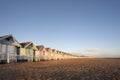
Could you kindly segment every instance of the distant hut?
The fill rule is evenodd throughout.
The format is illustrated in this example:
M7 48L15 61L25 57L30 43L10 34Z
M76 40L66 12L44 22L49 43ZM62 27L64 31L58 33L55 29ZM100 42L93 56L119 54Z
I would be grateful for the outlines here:
M21 62L25 61L28 61L27 53L26 52L26 48L20 47L17 55L17 61L19 62L23 61Z
M64 59L64 54L61 50L60 53L60 59Z
M36 61L36 60L39 60L39 56L38 55L40 54L38 52L36 53L36 51L38 51L37 47L32 42L24 42L24 43L20 43L23 49L24 48L25 50L24 51L22 49L20 50L20 55L23 55L23 53L21 53L21 52L24 52L27 57L28 61ZM24 52L25 51L25 52Z
M45 61L43 60L47 60L48 55L47 55L45 47L42 45L41 45L37 46L37 47L39 51L40 56L40 60Z
M58 60L61 60L61 51L58 51Z
M18 49L21 47L18 41L11 35L4 35L6 36L1 36L0 39L0 63L6 63L17 62L17 56L16 58L18 51Z
M64 53L64 59L67 59L68 58L68 54L66 53Z
M65 52L62 52L63 58L64 60L65 58Z
M34 56L35 61L40 61L40 52L41 51L37 50L35 52L35 58Z
M61 58L60 51L57 50L57 60L60 60Z
M52 50L51 48L46 48L46 51L48 55L47 59L50 60L52 60L52 55L53 57Z
M69 59L71 58L71 54L69 53L67 53L68 60Z
M52 55L53 53L52 59L57 60L57 51L54 49L52 49Z

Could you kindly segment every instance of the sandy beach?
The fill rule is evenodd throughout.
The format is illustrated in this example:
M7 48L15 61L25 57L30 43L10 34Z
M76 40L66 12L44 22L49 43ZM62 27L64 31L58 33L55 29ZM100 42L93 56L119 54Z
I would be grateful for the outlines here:
M56 60L50 61L32 62L18 63L4 64L0 64L0 80L120 80L120 59L70 59L66 60Z

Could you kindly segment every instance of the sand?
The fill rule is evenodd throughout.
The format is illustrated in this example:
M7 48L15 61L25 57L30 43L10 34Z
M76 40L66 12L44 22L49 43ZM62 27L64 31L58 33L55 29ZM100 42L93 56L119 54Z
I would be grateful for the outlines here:
M32 62L18 63L4 64L0 64L0 80L120 80L120 59L70 59L66 60L59 60L55 61L55 60L50 61Z

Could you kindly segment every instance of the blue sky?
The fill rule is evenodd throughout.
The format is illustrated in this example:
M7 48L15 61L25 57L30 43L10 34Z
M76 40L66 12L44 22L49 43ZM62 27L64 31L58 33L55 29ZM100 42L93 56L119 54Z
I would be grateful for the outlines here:
M74 54L81 55L85 55L101 57L120 57L120 0L0 0L0 35L13 34L14 37L20 42L31 41L35 43L36 45L40 45L42 44L48 47L54 48L63 51L67 52L71 52Z

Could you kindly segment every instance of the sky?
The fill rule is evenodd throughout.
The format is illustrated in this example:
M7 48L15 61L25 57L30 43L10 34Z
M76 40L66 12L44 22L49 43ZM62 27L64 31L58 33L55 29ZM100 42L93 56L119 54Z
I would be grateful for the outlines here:
M120 0L0 0L0 36L11 34L21 43L22 42L31 41L37 45L43 45L46 47L48 47L62 51L71 53L75 55L95 56L96 57L120 57Z

